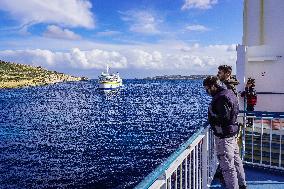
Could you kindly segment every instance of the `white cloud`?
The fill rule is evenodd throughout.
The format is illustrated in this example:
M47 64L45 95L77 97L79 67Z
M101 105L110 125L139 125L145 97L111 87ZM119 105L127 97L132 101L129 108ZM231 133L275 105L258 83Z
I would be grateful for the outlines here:
M55 66L54 55L54 53L48 50L35 49L33 50L10 50L0 51L0 56L2 60L15 62L18 63L24 63L35 66L44 66L46 67Z
M236 52L236 44L232 44L230 45L209 45L208 48L217 49L219 49L225 51L232 52Z
M168 54L167 57L167 62L168 66L166 67L171 67L171 69L176 70L174 69L183 70L189 70L193 68L194 67L199 67L200 69L205 66L204 65L202 58L203 57L195 56L197 55L183 54L184 55L178 54Z
M231 44L233 45L228 46L227 51L236 51L236 46L238 45L234 44Z
M2 60L29 64L37 66L42 66L54 70L68 70L69 74L77 73L77 70L92 70L101 71L105 69L106 64L118 71L123 70L128 73L132 73L132 70L140 70L145 75L148 73L152 73L191 74L216 74L218 65L225 64L231 65L235 71L236 51L232 51L233 45L216 45L202 46L198 44L193 44L189 45L182 43L172 42L168 42L152 45L107 45L94 46L91 50L83 50L79 48L74 48L67 52L54 51L38 49L30 50L10 50L0 51L0 59ZM133 73L133 77L139 77L142 73ZM85 75L88 77L95 77L98 75Z
M185 0L185 1L182 7L182 10L191 9L195 8L198 9L208 9L212 8L213 5L218 3L218 0Z
M73 31L67 29L63 29L57 26L53 25L49 25L47 28L47 29L43 35L43 36L51 38L67 39L76 40L81 38L81 37L73 32Z
M147 34L159 34L160 32L157 27L161 20L157 19L154 15L149 12L145 11L135 11L131 10L133 11L121 12L120 12L122 16L121 19L129 23L130 23L130 31L138 33Z
M65 66L68 68L96 69L100 69L105 68L106 63L107 64L114 68L126 68L127 59L118 52L114 51L107 51L96 49L89 51L82 51L78 48L74 48L69 52L65 53L61 52L54 52L47 50L36 49L34 50L16 50L14 51L10 50L0 51L0 59L7 61L10 61L20 63L24 63L36 66L42 66L56 69L56 67L60 67Z
M81 51L78 49L73 50L73 56L75 50L79 52L85 56L89 64L84 68L105 68L106 64L113 68L126 68L127 64L127 60L126 57L125 57L118 52L114 51L108 51L97 49L96 49L89 51ZM78 62L78 63L80 67L80 62Z
M187 46L189 45L185 46L184 45L178 48L179 49L182 51L187 52L193 52L195 50L199 50L197 49L201 46L197 43L192 44L194 45Z
M186 30L189 31L195 31L200 32L209 31L210 29L202 25L190 25L186 27Z
M97 32L97 34L95 35L100 36L113 36L118 35L123 33L118 31L113 31L108 30L101 32Z
M39 23L52 23L64 26L73 27L78 27L93 28L95 25L94 19L91 10L92 4L87 0L51 0L47 1L37 0L0 0L0 8L1 10L9 12L13 19L20 21L20 24L25 25L31 25Z
M161 52L156 51L150 52L145 51L145 50L138 49L134 49L126 53L127 55L128 61L130 64L129 66L136 68L149 69L160 69L164 68L164 66L162 60L162 56Z

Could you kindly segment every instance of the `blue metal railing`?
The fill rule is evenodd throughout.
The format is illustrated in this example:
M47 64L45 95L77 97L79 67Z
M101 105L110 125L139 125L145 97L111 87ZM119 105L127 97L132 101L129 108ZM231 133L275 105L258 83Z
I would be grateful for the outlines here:
M194 185L193 189L194 188L204 188L200 185L208 185L212 180L216 170L217 163L214 164L214 167L210 168L207 166L213 161L217 161L214 154L214 141L212 131L208 128L209 124L206 123L199 129L183 144L164 162L151 173L139 184L134 189L159 188L171 188L172 182L170 181L174 180L174 184L176 189L178 184L182 188L183 185L186 189L189 186ZM205 179L201 177L209 177L209 179ZM178 170L180 174L178 176ZM176 182L179 180L179 183Z
M267 117L271 116L269 117L280 118L284 118L284 112L275 112L259 111L240 111L240 113L252 115L254 115L258 117Z
M282 150L284 143L284 134L283 136L284 128L284 112L276 112L254 111L242 111L239 116L240 120L244 126L243 128L242 143L242 156L245 164L251 164L263 167L268 167L274 169L279 169L284 170L284 151Z
M172 184L174 188L202 188L208 188L210 185L215 173L217 166L217 159L215 155L214 144L214 138L208 123L206 123L199 129L164 162L151 173L141 182L134 189L163 188L172 188ZM282 136L282 131L284 131L284 112L247 111L241 111L239 115L239 120L244 126L242 130L242 147L243 151L242 156L244 163L277 169L284 169L284 160L282 161L284 155L282 149L284 139ZM275 157L273 157L274 147L275 135L277 139L276 151L278 156L276 158L277 162L275 164ZM279 122L281 127L273 128L273 124L277 121ZM255 147L255 139L257 139L260 147L260 150ZM270 120L270 122L264 122L264 120ZM260 151L260 154L256 153Z

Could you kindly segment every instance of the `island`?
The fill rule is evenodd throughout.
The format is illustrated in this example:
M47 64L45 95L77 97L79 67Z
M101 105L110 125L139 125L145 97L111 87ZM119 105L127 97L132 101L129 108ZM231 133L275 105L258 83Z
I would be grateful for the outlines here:
M37 86L57 83L60 82L71 81L75 81L88 80L88 78L84 77L77 77L68 75L54 71L50 71L41 67L41 66L36 67L28 65L9 62L0 60L0 88L16 88L20 87Z

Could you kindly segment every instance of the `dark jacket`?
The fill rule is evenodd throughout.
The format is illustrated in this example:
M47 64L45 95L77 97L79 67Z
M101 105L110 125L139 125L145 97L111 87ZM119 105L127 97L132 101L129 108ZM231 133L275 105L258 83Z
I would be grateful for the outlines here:
M220 88L218 92L214 96L209 107L208 114L209 122L212 127L214 134L215 135L221 138L226 138L231 137L238 133L239 129L238 124L236 123L238 112L239 114L239 107L237 98L233 92L232 90Z

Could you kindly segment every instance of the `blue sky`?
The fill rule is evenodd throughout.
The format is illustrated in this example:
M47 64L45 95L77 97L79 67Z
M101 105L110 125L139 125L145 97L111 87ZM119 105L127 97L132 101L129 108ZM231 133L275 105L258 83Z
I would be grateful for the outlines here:
M242 0L115 0L31 0L0 0L0 59L3 60L39 66L73 75L84 76L95 79L105 68L108 63L113 71L118 71L125 78L142 78L147 76L177 74L185 75L196 74L214 74L219 64L229 64L235 67L236 56L235 45L241 43L242 33Z

